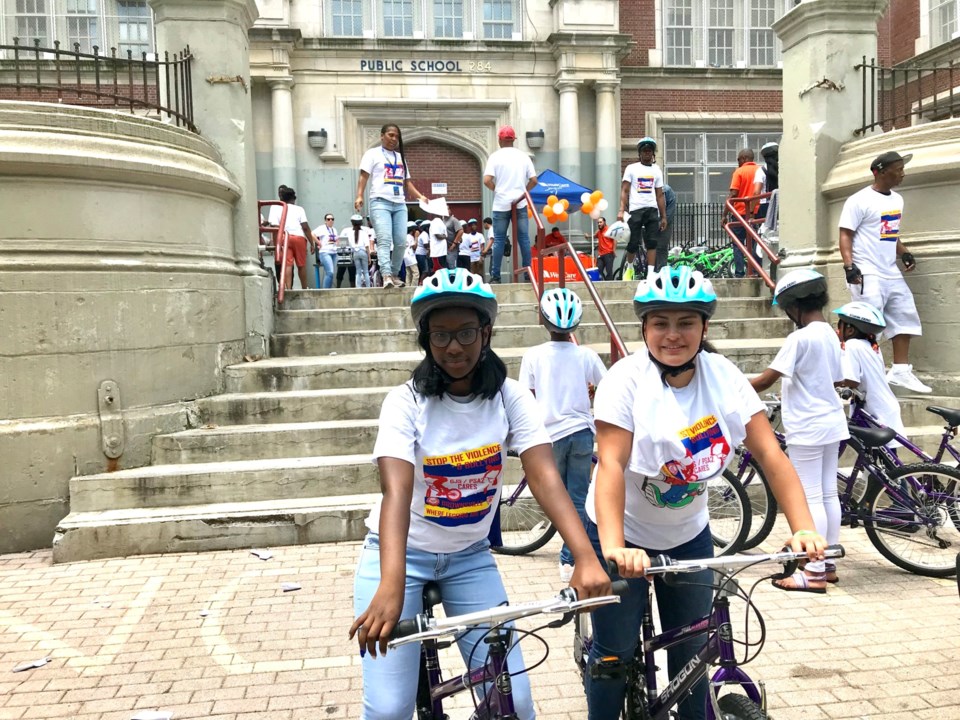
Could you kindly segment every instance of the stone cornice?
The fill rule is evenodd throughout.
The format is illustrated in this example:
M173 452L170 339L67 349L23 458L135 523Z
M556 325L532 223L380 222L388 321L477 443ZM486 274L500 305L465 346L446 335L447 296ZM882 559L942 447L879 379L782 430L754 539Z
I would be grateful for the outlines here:
M248 31L259 17L259 12L255 0L147 0L153 11L155 25L168 20L199 20L203 21L216 20L224 20L234 23Z
M621 86L625 89L651 86L684 88L697 87L704 90L750 89L780 90L782 86L782 70L778 68L754 68L746 69L724 68L650 67L620 67Z
M890 0L844 0L840 3L836 0L807 0L790 9L772 27L781 41L784 51L804 40L814 35L825 33L835 34L841 30L851 33L877 33L877 23L886 11Z

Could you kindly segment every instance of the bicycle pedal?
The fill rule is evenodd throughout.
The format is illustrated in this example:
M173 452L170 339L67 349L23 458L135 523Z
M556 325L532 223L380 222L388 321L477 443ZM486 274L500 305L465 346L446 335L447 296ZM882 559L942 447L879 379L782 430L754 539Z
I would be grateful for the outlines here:
M623 678L623 662L617 656L606 656L598 659L590 668L590 675L592 679L599 680L613 680Z

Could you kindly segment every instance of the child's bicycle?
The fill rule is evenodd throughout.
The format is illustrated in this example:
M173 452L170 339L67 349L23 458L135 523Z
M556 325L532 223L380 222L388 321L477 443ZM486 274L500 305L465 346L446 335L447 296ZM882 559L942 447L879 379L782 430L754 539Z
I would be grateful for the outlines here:
M954 558L960 547L960 470L941 463L947 453L959 460L958 451L950 442L960 421L960 411L937 407L927 408L946 419L947 425L937 452L931 456L892 429L884 427L863 408L863 394L852 390L850 429L851 438L840 445L840 454L848 447L855 453L855 461L849 475L838 471L838 488L843 524L853 528L863 526L871 542L885 558L911 573L946 578L957 572ZM741 549L753 548L766 538L776 518L777 506L760 468L744 448L732 470L752 500L762 498L764 513L753 520L758 529ZM908 451L921 461L906 465L886 444L895 439ZM768 403L774 418L779 414L779 402Z
M710 251L704 246L694 246L686 249L673 248L668 255L669 263L674 266L681 265L686 265L701 272L705 277L714 278L731 278L735 276L734 252L731 245L718 250Z
M764 555L735 555L691 561L677 561L663 555L651 560L651 567L644 573L649 577L713 570L714 601L709 614L682 627L655 633L650 598L642 619L640 635L634 657L625 663L616 658L601 658L590 667L588 660L593 641L588 622L583 615L574 626L574 657L581 674L625 673L627 686L622 717L626 720L666 720L678 703L685 699L696 683L707 676L711 665L720 665L709 680L705 711L707 720L767 720L764 683L750 679L741 667L757 657L764 643L766 632L762 617L751 599L753 588L765 579L789 577L806 557L805 553L783 552ZM658 693L656 674L658 669L654 654L683 640L704 636L705 645L670 682L662 693ZM729 602L732 597L743 598L755 614L760 626L760 638L754 642L734 640ZM783 572L757 580L749 592L744 592L735 577L744 569L764 562L776 562L786 566ZM755 649L753 655L737 660L736 644ZM826 553L826 558L841 558L845 554L842 546L831 546ZM652 593L652 581L646 591Z
M621 280L626 281L640 280L646 277L647 273L646 251L641 247L638 251L633 261L629 264L626 259L626 254L623 255L620 265L614 272L613 279L619 281Z
M538 550L550 541L557 531L536 500L523 477L516 485L506 484L502 491L497 511L499 517L500 533L499 542L492 542L491 549L498 554L509 555L525 555ZM734 476L728 472L707 480L707 502L714 543L718 555L736 552L746 541L750 533L750 501L746 492ZM593 456L592 463L597 464L597 457Z
M421 642L420 667L416 706L416 720L448 720L443 710L443 701L462 692L477 689L473 696L475 710L470 720L512 720L516 719L508 661L509 652L520 638L533 636L545 643L535 632L548 627L559 627L571 621L579 611L619 602L618 594L578 601L575 591L570 588L563 589L558 596L545 601L495 607L484 611L445 618L434 618L433 608L442 602L439 585L430 581L423 589L423 612L412 619L399 622L388 645L391 649L410 642ZM479 656L486 651L486 663L446 680L442 679L439 651L455 642L457 637L472 629L481 627L489 629L473 648ZM551 615L557 618L531 631L517 631L507 625L515 620L538 615ZM626 582L614 583L614 592L621 594L627 590Z

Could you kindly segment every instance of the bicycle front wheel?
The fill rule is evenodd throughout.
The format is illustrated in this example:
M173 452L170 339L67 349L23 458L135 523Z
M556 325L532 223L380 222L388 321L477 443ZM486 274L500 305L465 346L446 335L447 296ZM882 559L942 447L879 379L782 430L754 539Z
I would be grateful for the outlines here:
M518 485L504 485L499 505L502 545L490 547L495 553L507 555L522 555L531 553L543 547L555 534L556 530L524 481L522 488L518 493Z
M767 539L775 523L778 510L778 506L762 470L757 462L751 457L738 479L746 492L749 502L751 519L749 532L741 550L753 549Z
M885 478L890 485L885 485L871 481L864 502L865 513L864 526L870 541L883 556L899 567L915 574L934 577L950 577L957 572L956 557L960 547L960 472L948 466L929 463L902 466Z
M768 716L762 709L749 698L744 695L734 694L729 694L723 696L718 699L718 705L723 715L724 720L767 720Z
M734 554L742 549L750 531L751 521L750 502L744 489L739 480L728 470L721 475L708 480L707 498L711 532L717 555Z

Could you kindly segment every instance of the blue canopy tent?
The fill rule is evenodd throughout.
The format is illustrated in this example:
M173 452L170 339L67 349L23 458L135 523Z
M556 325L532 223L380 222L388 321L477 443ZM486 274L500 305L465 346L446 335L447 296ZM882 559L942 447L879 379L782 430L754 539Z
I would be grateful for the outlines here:
M529 193L538 211L545 205L549 196L555 195L560 199L566 199L570 205L568 212L572 212L580 208L582 193L590 193L591 190L549 169L540 173L538 177L538 183Z

